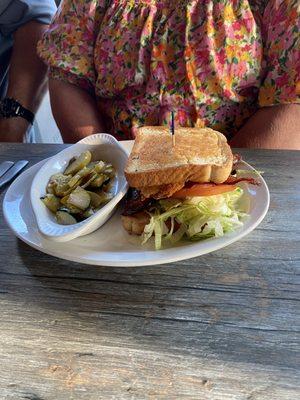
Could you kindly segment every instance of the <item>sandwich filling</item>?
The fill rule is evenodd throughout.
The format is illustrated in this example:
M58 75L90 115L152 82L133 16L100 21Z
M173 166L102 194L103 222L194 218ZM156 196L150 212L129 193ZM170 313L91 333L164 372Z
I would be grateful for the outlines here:
M175 243L183 238L194 241L214 237L220 237L226 233L234 231L243 225L243 220L247 215L242 205L243 189L235 185L243 181L252 184L259 184L254 178L238 176L234 170L232 175L222 184L206 183L201 184L189 182L184 185L163 185L163 187L151 187L144 190L130 189L126 199L122 218L124 226L129 232L142 235L142 242L145 243L154 235L155 247L158 251L162 246L163 242Z

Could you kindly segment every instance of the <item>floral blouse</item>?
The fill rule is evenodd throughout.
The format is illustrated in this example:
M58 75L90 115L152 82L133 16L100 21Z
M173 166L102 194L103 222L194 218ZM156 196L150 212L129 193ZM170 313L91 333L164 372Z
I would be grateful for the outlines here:
M259 107L290 103L299 103L300 83L300 41L299 37L300 15L298 0L82 0L64 0L55 17L39 46L39 54L49 66L52 77L72 83L88 90L96 96L100 113L109 124L110 131L119 139L134 138L137 126L168 124L171 110L175 111L177 125L184 126L208 126L223 132L230 138Z

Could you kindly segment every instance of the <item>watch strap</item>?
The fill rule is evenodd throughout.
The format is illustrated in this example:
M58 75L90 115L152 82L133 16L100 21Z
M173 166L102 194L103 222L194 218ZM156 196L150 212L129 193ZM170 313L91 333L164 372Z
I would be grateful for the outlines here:
M29 110L22 106L22 104L13 98L7 97L0 102L0 117L4 118L8 118L19 117L26 119L29 123L33 124L35 115Z
M16 111L17 116L19 116L25 119L30 123L33 124L35 115L29 110L25 108L20 104L19 108Z

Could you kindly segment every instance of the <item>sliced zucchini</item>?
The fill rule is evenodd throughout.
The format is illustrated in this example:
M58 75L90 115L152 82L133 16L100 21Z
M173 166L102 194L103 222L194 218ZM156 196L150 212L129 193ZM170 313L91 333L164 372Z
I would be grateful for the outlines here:
M50 185L54 185L65 184L70 180L71 176L66 175L61 173L58 173L51 176L49 182Z
M69 174L73 175L77 173L78 171L82 169L86 166L91 162L92 155L91 155L90 151L86 151L82 153L70 164L69 165L64 172L64 174L68 175Z
M60 203L60 199L53 194L46 194L45 196L41 198L41 199L45 205L51 212L55 213L59 209L61 205Z
M87 167L85 167L79 171L69 180L68 185L71 188L75 189L76 185L80 184L81 179L87 176L91 173L91 169Z
M91 204L89 205L95 209L111 200L112 196L104 192L100 192L100 191L97 193L90 191L87 192L89 193L91 200Z
M103 173L109 177L110 178L114 177L115 175L115 170L111 164L107 164L106 168L104 169Z
M60 173L59 173L51 176L48 183L46 188L46 192L50 194L55 194L55 187L61 184L67 183L66 182L70 179L64 175Z
M89 193L81 187L79 185L75 190L70 193L67 203L78 208L82 210L86 210L89 207L91 200Z
M103 174L99 174L90 184L89 186L92 188L98 188L102 186L105 181L109 180L109 177Z
M66 205L68 201L69 195L67 195L63 197L60 199L61 204Z
M78 214L82 212L82 210L69 203L69 196L71 195L66 195L68 196L64 196L61 200L61 205L62 203L65 209L66 207L66 211L71 213L72 214Z
M83 214L82 213L82 217L85 219L88 218L94 214L94 210L91 208L87 208L89 209L85 210Z
M92 161L86 166L92 170L93 168L94 170L95 165L98 164L98 161Z
M65 211L57 211L55 215L56 215L56 219L59 224L64 225L69 225L76 224L77 222L75 218L67 212Z
M105 169L107 165L105 162L101 161L99 161L99 163L98 161L94 167L95 172L99 173L98 174L102 173Z
M54 191L55 193L58 197L62 197L66 196L71 193L73 189L71 188L66 184L67 185L59 185L54 187Z
M95 173L93 173L89 176L84 178L83 179L80 186L84 189L88 187L97 177L98 176L97 173L93 172Z
M55 174L50 179L48 186L53 191L56 196L61 197L67 194L68 194L69 188L68 183L71 178L71 175ZM47 192L49 192L48 189Z
M58 211L65 211L71 214L77 214L75 215L82 213L82 210L77 207L74 206L68 203L60 207Z
M113 197L112 189L113 187L111 178L115 177L115 171L112 165L103 161L91 161L92 157L90 151L86 151L70 161L64 173L53 174L50 179L46 187L47 194L41 199L50 211L52 211L56 216L58 223L65 225L73 224L84 219L88 218L93 214ZM89 191L84 189L89 187Z

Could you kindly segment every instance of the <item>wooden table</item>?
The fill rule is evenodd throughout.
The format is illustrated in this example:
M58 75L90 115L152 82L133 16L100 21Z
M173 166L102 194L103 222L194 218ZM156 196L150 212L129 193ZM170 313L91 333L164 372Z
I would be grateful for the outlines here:
M244 239L226 248L205 256L164 266L136 268L113 268L82 265L58 259L36 251L15 238L1 218L0 319L0 399L57 400L80 399L189 399L294 400L300 398L299 349L300 328L299 301L300 239L300 153L284 151L242 151L243 157L259 170L264 170L271 194L270 210L262 224ZM32 164L61 150L63 145L12 145L0 144L0 160L28 158Z

